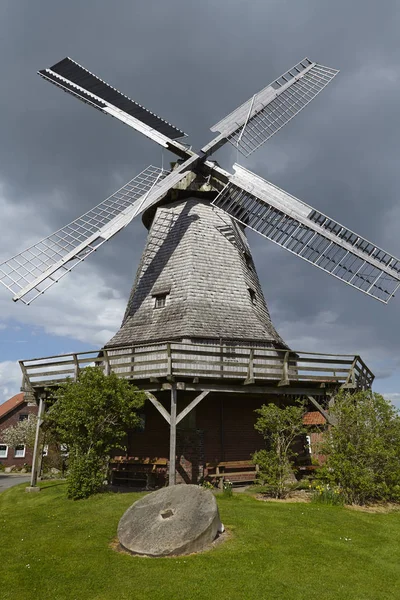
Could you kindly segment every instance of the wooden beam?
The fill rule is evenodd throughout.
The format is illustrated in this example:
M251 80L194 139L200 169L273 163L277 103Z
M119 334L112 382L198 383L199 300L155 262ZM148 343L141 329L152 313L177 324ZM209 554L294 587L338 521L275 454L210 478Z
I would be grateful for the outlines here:
M322 408L322 407L313 396L309 395L308 394L308 398L321 414L324 417L328 424L333 426L337 425L337 419Z
M166 409L164 407L151 392L147 391L145 391L145 393L147 397L164 418L167 422L169 424L171 424L171 420L170 415Z
M254 348L250 349L249 357L249 361L248 365L247 376L244 382L245 386L246 385L254 384L255 380L254 379Z
M172 361L171 344L169 343L167 343L167 378L170 377L172 377L173 373L172 372Z
M290 383L288 375L288 367L289 355L289 351L285 352L284 358L282 366L282 379L278 382L277 386L285 386L290 385Z
M23 376L23 384L24 390L28 389L32 391L33 391L33 388L31 384L27 370L23 362L24 361L19 361L19 365L21 369Z
M103 349L103 354L105 362L104 373L107 376L109 376L111 372L109 357L108 352L106 349Z
M348 375L345 382L341 387L344 389L354 389L357 387L355 381L355 368L357 361L357 355L352 363L350 368L348 372Z
M293 386L277 387L275 383L273 386L262 386L244 385L243 383L233 384L222 384L220 385L216 382L210 382L204 381L200 383L193 383L189 381L186 385L186 392L196 391L200 393L202 391L242 394L261 394L276 395L280 396L285 395L305 396L315 394L321 395L320 382L314 382L313 388L309 386L305 387ZM168 383L157 385L138 382L138 385L141 389L153 392L163 391L172 389L172 384ZM332 387L327 387L332 383L327 381L324 396L337 390L339 386L333 383ZM309 384L311 382L304 382Z
M32 488L36 487L38 474L39 453L41 450L39 442L40 432L40 427L41 427L46 406L45 397L41 396L39 402L38 418L37 421L35 438L33 454L31 475L30 486Z
M176 421L176 425L177 424L191 412L200 401L210 393L210 392L211 391L207 390L199 394L186 408L181 411L177 417Z
M176 426L177 404L177 391L175 386L171 390L171 402L170 425L170 445L169 468L169 486L176 485Z
M78 359L76 354L73 354L74 368L74 379L75 383L77 381L79 376L80 370Z

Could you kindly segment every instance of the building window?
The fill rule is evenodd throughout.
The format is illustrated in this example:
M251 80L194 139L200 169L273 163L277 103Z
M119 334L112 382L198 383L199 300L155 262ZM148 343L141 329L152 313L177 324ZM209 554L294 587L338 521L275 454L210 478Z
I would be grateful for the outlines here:
M24 421L28 419L28 414L20 414L19 417L19 422L20 422Z
M311 441L311 437L310 435L306 435L306 447L310 455L312 454Z
M251 256L246 250L244 253L244 256L247 268L251 270L254 270L253 263Z
M256 302L256 294L254 290L250 288L248 288L249 295L251 300L252 304L255 304Z
M3 458L7 458L8 454L8 446L3 444L0 444L0 459Z
M160 294L155 296L155 301L154 308L158 309L161 308L165 307L167 294Z
M24 458L25 456L25 446L23 445L17 445L15 448L14 454L14 458Z

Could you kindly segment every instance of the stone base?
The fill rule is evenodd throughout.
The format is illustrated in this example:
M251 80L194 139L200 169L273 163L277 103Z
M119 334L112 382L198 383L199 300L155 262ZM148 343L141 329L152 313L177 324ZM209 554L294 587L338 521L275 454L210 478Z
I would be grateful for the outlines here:
M25 488L25 490L27 493L31 493L40 492L41 490L42 489L38 486L29 486Z
M223 531L214 494L209 491L194 485L176 485L153 492L136 502L125 512L120 521L118 528L118 538L122 547L132 553L156 557L180 555L201 551L211 546L219 532Z

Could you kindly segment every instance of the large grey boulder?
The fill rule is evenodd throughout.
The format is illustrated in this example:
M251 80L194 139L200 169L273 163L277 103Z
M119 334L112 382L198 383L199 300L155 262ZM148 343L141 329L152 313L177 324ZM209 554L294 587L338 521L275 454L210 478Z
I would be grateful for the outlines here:
M211 545L219 532L223 531L223 527L220 521L217 504L214 496L210 491L194 485L176 485L158 490L135 502L123 515L118 526L118 538L122 547L133 553L155 557L186 554L203 550Z

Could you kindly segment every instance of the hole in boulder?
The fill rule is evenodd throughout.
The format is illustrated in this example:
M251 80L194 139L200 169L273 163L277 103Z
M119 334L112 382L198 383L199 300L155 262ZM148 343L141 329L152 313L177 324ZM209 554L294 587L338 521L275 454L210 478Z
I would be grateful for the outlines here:
M174 514L173 510L169 509L167 509L163 511L162 510L160 514L163 519L167 519L173 516Z

